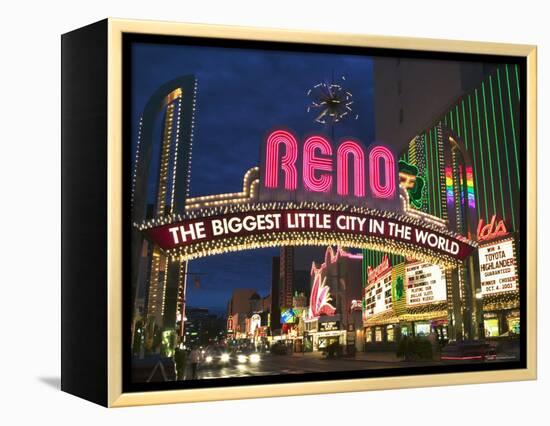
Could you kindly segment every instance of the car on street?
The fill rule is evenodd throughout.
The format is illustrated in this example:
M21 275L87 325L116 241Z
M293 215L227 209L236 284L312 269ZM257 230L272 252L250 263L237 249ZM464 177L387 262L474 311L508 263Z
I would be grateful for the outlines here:
M231 362L231 357L229 352L224 348L218 347L212 346L214 347L207 347L204 352L202 361L201 366L203 368L220 368L227 365Z
M250 363L251 364L256 364L261 361L261 357L259 353L250 349L243 349L236 351L233 358L237 363L242 364Z
M283 342L281 341L277 341L271 345L270 351L272 354L279 355L287 355L288 353L288 349L287 345Z

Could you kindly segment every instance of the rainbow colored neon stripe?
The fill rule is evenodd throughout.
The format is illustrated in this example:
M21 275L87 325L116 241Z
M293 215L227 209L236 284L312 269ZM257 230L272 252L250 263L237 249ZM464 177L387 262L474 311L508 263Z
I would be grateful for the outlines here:
M474 189L474 184L473 171L471 166L467 166L466 169L467 190L468 204L469 208L476 208L476 205Z
M446 183L446 188L447 202L451 204L454 204L455 199L454 198L454 192L453 177L452 168L448 165L445 169Z
M460 165L458 169L459 173L459 183L461 183L462 184L464 180L463 175L463 169L461 165ZM461 189L460 191L460 198L461 206L464 207L465 198L464 195L464 193Z

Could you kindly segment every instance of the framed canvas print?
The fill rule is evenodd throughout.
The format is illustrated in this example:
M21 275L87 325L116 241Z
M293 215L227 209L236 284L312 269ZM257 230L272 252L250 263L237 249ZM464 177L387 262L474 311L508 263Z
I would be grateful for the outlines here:
M108 19L63 35L62 46L62 389L100 404L116 406L534 379L536 375L536 50L534 46L287 31Z

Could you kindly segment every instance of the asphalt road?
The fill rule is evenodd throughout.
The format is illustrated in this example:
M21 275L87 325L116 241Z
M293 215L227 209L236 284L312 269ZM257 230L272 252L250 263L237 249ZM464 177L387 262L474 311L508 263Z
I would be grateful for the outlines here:
M322 358L317 354L298 354L282 356L278 355L263 354L259 363L228 364L223 366L217 366L211 367L203 365L199 368L198 379L205 379L266 375L293 374L299 374L317 372L362 370L394 368L413 367L432 365L440 365L445 363L438 361L413 361L407 362L399 360L393 360L385 361L380 359L372 360L357 358L346 358L326 359Z
M267 375L296 374L336 371L366 370L396 368L413 368L422 366L443 365L451 365L459 363L487 362L492 363L499 361L405 361L401 359L397 359L393 353L360 353L354 358L339 358L327 359L322 357L320 352L314 352L305 354L299 353L288 355L260 354L260 362L254 363L248 361L244 363L239 363L234 360L228 363L220 365L209 365L205 363L200 363L198 371L198 379L209 379ZM160 371L153 372L154 363L149 363L133 370L133 380L137 382L172 380L174 372L167 367L163 376ZM191 379L192 375L190 363L188 364L185 375L186 379ZM499 357L500 362L516 358L503 355Z

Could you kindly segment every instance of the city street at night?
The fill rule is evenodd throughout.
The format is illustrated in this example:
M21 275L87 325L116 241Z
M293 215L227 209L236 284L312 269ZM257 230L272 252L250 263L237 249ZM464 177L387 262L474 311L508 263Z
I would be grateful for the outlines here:
M520 69L516 63L424 62L414 58L386 58L364 55L342 55L341 69L334 70L334 55L315 52L297 67L294 52L236 51L227 56L223 47L198 52L183 45L162 49L141 45L133 51L134 100L130 119L132 164L131 255L132 282L127 302L133 304L125 320L132 383L138 386L156 382L357 371L393 370L393 374L411 373L417 367L449 367L466 364L486 365L520 361L521 340L524 336L521 297L520 175L519 161ZM223 102L247 91L249 80L242 75L255 76L262 91L279 93L287 105L283 109L262 97L246 96L248 116L229 116ZM430 110L408 107L425 103L418 93L430 94ZM227 134L229 143L214 144L219 134ZM222 68L234 70L229 80L218 71ZM398 96L387 96L388 87L398 88ZM243 129L233 140L227 129ZM288 73L273 72L274 64ZM192 117L200 117L196 129Z
M439 360L421 361L406 361L396 358L395 354L383 352L379 353L362 353L353 358L345 358L347 357L328 359L323 357L322 352L311 352L307 353L297 353L290 355L261 354L260 362L254 363L229 363L223 366L209 366L203 363L199 369L199 379L208 379L251 376L268 375L313 373L332 371L345 371L416 367L438 365L453 365L464 361L443 361ZM491 363L515 359L515 356L511 354L499 353L496 361L477 361ZM191 373L189 365L186 373L188 378ZM469 359L468 363L473 362Z

